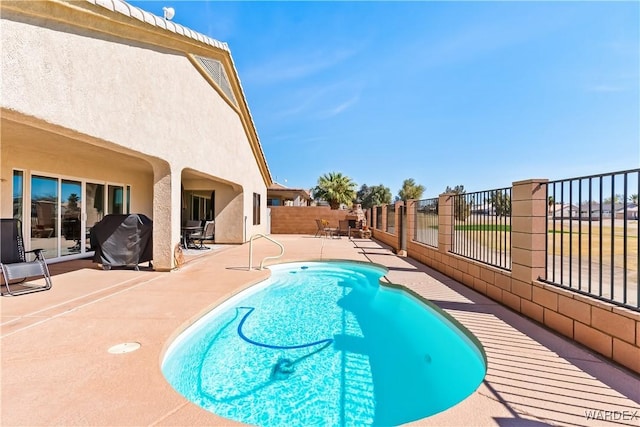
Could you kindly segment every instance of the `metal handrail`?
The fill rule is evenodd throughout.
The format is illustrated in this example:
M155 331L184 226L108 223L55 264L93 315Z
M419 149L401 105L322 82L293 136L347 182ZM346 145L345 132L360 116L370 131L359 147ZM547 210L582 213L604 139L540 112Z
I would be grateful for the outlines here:
M248 267L249 272L252 268L253 241L257 238L263 237L279 246L281 250L280 254L273 256L268 256L263 259L260 264L260 270L263 270L264 262L268 259L276 259L281 257L284 253L284 247L281 243L263 234L259 233L253 235L250 240L249 269Z

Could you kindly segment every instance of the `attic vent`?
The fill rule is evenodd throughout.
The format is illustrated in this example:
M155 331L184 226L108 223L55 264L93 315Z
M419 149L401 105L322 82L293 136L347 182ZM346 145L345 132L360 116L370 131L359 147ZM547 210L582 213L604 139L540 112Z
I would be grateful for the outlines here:
M233 93L223 66L220 61L195 55L194 56L196 61L200 64L210 77L230 100L237 106L237 103Z

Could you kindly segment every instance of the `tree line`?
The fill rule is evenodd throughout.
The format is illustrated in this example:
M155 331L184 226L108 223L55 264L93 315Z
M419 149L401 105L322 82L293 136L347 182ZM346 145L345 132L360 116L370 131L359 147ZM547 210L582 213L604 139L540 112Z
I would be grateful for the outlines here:
M357 184L349 177L339 172L330 172L319 177L316 185L312 190L312 197L316 200L326 201L332 209L338 209L342 205L351 206L355 203L361 204L363 209L368 209L374 206L390 204L393 198L391 190L382 184L369 186L370 185L364 184L357 190ZM421 199L425 190L424 186L415 182L414 178L409 178L404 180L402 185L395 197L395 201L406 201L410 199ZM447 186L445 192L459 194L465 194L464 186L458 185L452 188ZM463 212L467 209L461 208Z

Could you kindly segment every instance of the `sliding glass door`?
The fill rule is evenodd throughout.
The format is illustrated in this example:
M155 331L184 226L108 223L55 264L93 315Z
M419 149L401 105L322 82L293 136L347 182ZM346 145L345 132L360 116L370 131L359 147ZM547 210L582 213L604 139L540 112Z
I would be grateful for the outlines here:
M82 225L82 183L77 181L61 180L61 227L60 231L61 241L61 256L82 253L82 246L85 239L85 229Z
M59 234L58 209L59 202L58 179L49 177L33 175L31 178L31 227L30 238L31 248L37 248L44 249L46 258L59 257L59 249L58 238Z
M90 242L90 229L107 214L120 214L129 213L131 186L90 182L47 176L31 175L27 200L30 204L30 221L24 225L31 228L25 233L32 249L40 248L45 250L45 256L49 259L74 255L81 255L92 250ZM20 218L24 212L18 199L24 199L23 171L14 171L14 217Z

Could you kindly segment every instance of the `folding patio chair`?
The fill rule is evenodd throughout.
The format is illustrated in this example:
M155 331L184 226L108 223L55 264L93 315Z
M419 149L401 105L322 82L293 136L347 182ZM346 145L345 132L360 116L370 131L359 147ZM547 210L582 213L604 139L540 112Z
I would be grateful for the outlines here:
M5 287L7 292L1 294L19 295L34 292L47 290L52 287L52 283L50 275L42 249L36 249L29 251L24 251L24 243L22 233L22 222L17 219L9 218L11 219L0 219L0 265L3 277ZM44 277L45 284L41 285L25 281L29 278L40 277ZM30 261L27 260L27 254L34 254L34 260Z

